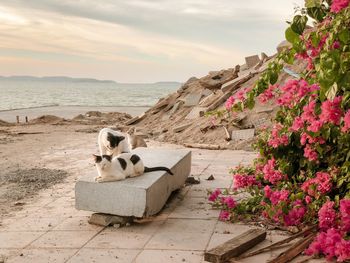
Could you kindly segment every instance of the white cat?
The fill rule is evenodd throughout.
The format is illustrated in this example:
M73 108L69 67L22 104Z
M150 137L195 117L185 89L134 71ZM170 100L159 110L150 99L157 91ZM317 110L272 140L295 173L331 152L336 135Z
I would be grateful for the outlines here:
M146 172L159 171L165 171L172 175L173 175L170 169L162 166L156 167L145 167L141 159L138 155L131 153L123 153L119 155L114 157L110 155L103 155L101 156L97 155L93 155L95 160L96 167L99 175L95 177L95 181L100 182L108 182L122 180L129 177L134 177L139 176Z
M102 155L111 155L116 156L122 153L128 153L131 151L131 147L128 135L118 131L113 130L109 128L104 128L99 132L98 139L98 143L101 156Z

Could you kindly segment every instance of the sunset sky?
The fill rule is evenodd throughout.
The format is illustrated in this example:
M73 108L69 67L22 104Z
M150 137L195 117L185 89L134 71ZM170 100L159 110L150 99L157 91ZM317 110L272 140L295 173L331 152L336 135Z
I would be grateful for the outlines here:
M191 76L201 77L209 71L232 67L237 64L243 64L245 56L266 52L269 56L274 53L277 44L283 39L286 26L285 20L292 18L294 6L302 5L303 0L215 0L55 0L0 0L0 75L26 75L43 76L62 75L74 77L88 77L102 79L110 79L120 82L186 81Z

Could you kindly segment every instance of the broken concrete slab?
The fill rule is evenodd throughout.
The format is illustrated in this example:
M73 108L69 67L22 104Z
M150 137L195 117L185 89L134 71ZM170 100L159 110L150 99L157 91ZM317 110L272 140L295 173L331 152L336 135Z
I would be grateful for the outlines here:
M202 96L201 93L192 93L188 94L185 98L185 101L184 106L186 107L190 107L198 105L199 102Z
M201 94L202 94L202 98L203 96L206 97L212 94L213 92L212 91L208 89L204 89Z
M108 226L118 224L121 226L124 226L129 223L132 223L133 219L132 217L122 217L114 215L107 214L101 213L93 213L89 219L88 222L90 224L98 225L103 226Z
M279 44L278 45L276 48L278 53L280 53L284 50L286 50L292 47L292 44L286 40L283 41Z
M254 137L255 133L255 129L245 129L241 130L236 130L232 131L232 135L231 136L232 140L236 141L239 140L247 140Z
M172 116L179 108L183 103L184 105L184 101L180 101L180 100L176 102L170 112L170 116Z
M246 64L248 68L250 68L254 66L260 62L260 59L258 55L252 55L254 56L245 57Z
M174 129L173 127L173 132L175 133L180 132L186 129L192 125L192 123L188 123L186 124L180 125L175 127Z
M234 90L236 86L237 86L245 82L254 76L258 72L255 70L251 70L253 71L247 70L245 74L239 76L239 77L232 80L228 82L227 82L221 86L221 89L223 93L226 93Z
M265 118L258 118L260 119L253 120L251 121L252 125L256 128L259 128L263 126L267 126L271 125L271 121Z
M207 109L207 107L198 107L199 106L192 108L192 109L189 114L184 118L187 119L196 119L196 118L204 116L204 114Z
M145 113L141 114L143 115L137 116L131 119L124 123L127 125L135 124L136 123L143 119L146 115Z
M142 217L154 215L160 211L165 204L172 191L181 188L184 184L191 170L191 152L187 150L161 149L137 148L133 152L139 155L147 167L162 166L170 168L175 175L172 176L163 171L152 172L136 177L114 182L98 183L94 181L94 177L97 176L97 171L93 168L90 173L79 179L75 186L75 202L77 210L83 210L122 216L133 217Z
M275 109L272 107L266 107L262 108L256 108L254 111L257 113L269 113L273 111Z
M206 97L201 101L199 105L202 107L207 107L209 106L220 97L223 95L222 91L217 91L217 92L210 95Z

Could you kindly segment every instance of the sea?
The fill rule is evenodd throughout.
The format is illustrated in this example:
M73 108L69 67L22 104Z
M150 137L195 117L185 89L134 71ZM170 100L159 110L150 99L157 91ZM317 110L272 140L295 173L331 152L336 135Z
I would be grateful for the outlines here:
M74 106L97 107L151 107L162 97L177 90L181 85L181 83L173 82L163 82L148 84L127 84L112 82L84 81L80 82L68 81L64 81L4 80L0 80L0 111L56 106Z

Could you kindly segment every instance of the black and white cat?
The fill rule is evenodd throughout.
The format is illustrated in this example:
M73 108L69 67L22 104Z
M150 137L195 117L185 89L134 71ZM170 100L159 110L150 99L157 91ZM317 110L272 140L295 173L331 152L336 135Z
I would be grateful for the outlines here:
M100 130L98 137L98 143L101 156L106 155L111 155L116 156L122 153L129 153L131 150L131 146L129 141L129 137L128 135L118 131L113 130L109 128L104 128Z
M117 156L113 157L112 155L103 155L101 156L97 155L93 155L95 160L96 167L98 172L98 176L94 178L96 182L108 182L122 180L129 177L134 177L142 175L143 173L155 171L165 171L172 175L174 175L169 168L160 166L158 167L148 167L144 166L143 162L139 156L135 154L131 153L122 153Z

